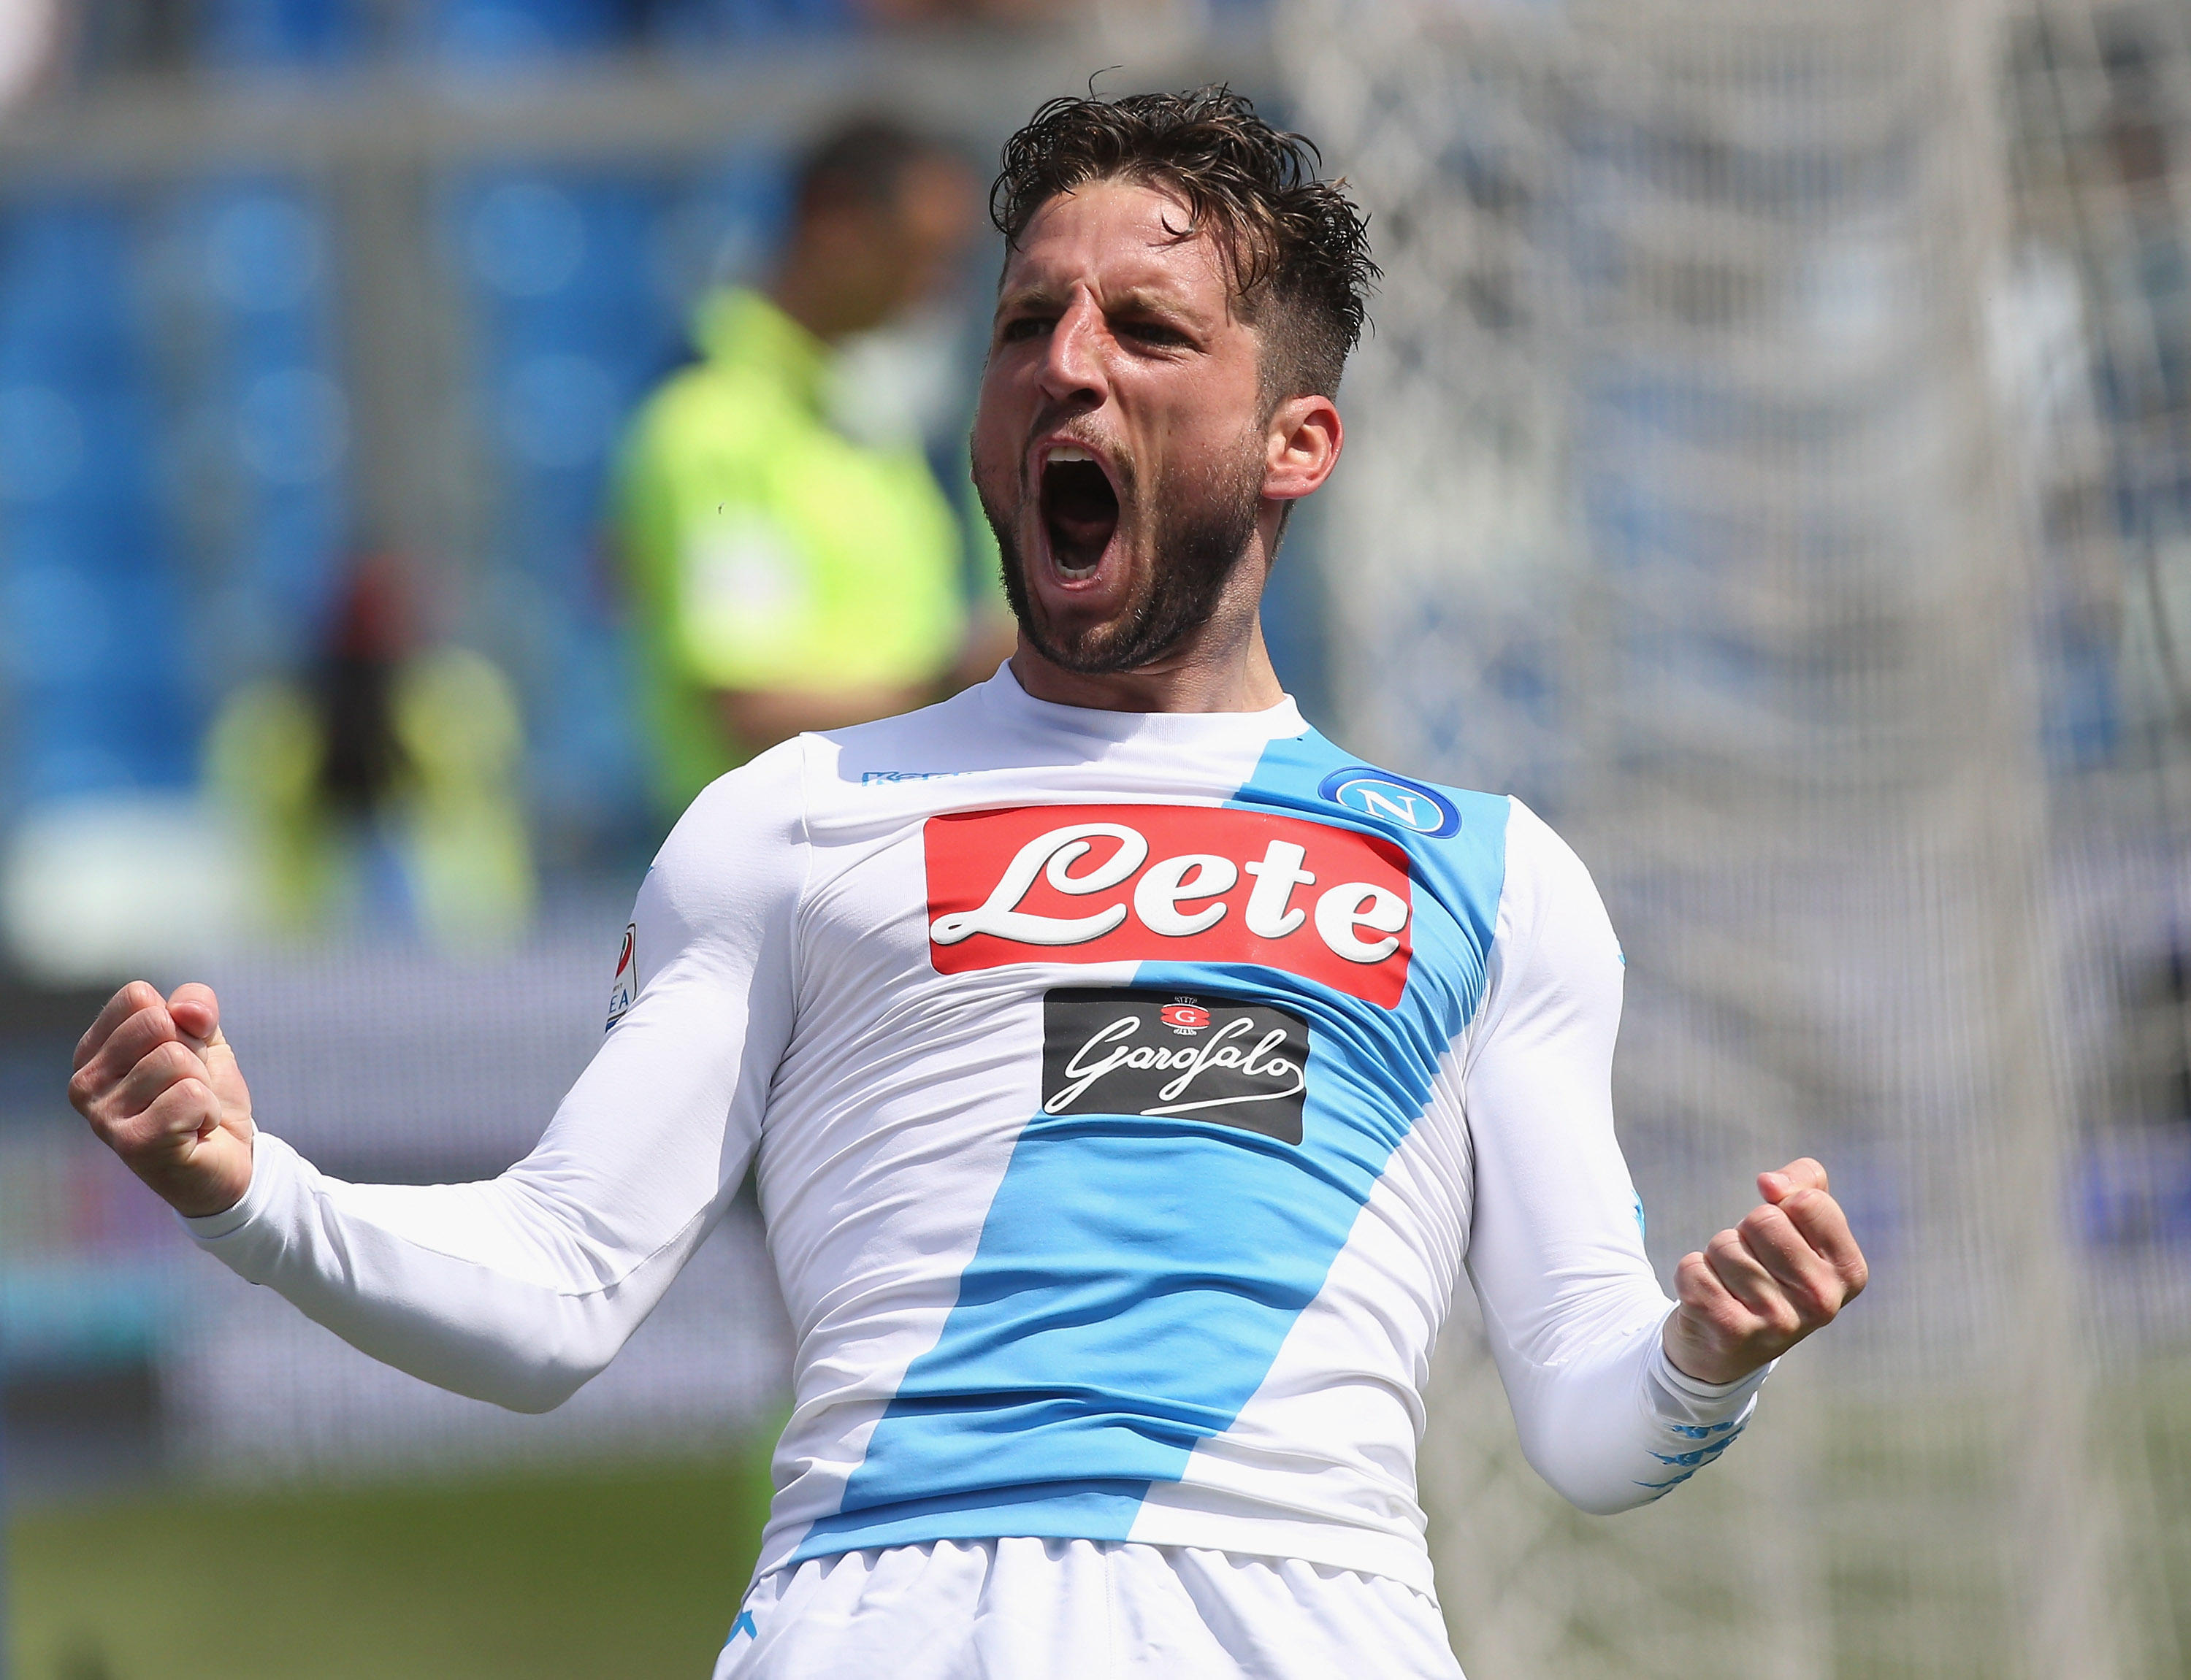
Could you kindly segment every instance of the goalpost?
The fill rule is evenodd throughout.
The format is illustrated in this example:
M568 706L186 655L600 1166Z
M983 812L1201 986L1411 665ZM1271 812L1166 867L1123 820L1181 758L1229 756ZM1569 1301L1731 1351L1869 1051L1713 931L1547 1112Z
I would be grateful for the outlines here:
M1615 1095L1661 1272L1756 1200L1750 1174L1805 1152L1824 1159L1875 1262L1873 1289L1841 1325L1785 1361L1742 1444L1664 1503L1608 1521L1569 1513L1524 1467L1468 1301L1446 1341L1422 1462L1442 1595L1463 1664L1479 1677L2155 1677L2180 1671L2184 1587L2133 1580L2165 1462L2103 1452L2154 1348L2095 1332L2071 1192L2093 1112L2069 1033L2079 920L2045 747L2054 690L2044 629L2066 538L2046 521L2012 360L2030 323L2000 319L2030 219L2003 80L2034 17L1974 0L1576 0L1564 7L1419 0L1289 0L1278 32L1300 122L1359 195L1386 278L1345 390L1351 446L1324 515L1343 737L1401 769L1523 796L1566 831L1596 874L1631 962ZM2041 464L2064 474L2098 434L2089 404L2077 432L2052 411Z

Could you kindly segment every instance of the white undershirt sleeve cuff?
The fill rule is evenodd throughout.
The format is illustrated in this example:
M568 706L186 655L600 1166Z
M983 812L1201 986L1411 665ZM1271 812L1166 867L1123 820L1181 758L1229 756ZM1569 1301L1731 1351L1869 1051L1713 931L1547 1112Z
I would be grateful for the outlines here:
M1680 1371L1666 1355L1662 1340L1654 1337L1645 1375L1654 1411L1665 1422L1693 1426L1713 1425L1739 1418L1747 1413L1777 1360L1733 1382L1716 1384L1702 1382Z
M293 1148L263 1130L256 1131L253 1141L253 1173L245 1194L228 1209L206 1217L178 1216L187 1234L201 1246L219 1252L213 1246L259 1221L285 1182L293 1180L303 1165Z

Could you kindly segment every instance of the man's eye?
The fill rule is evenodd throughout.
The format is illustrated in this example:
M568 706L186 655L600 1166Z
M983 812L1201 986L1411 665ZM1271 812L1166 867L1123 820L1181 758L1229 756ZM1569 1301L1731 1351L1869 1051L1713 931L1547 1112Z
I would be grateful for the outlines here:
M1185 346L1189 341L1185 334L1168 325L1155 321L1127 322L1118 329L1121 335L1140 343L1153 346L1172 348Z
M1004 342L1016 342L1037 338L1047 332L1052 324L1047 317L1022 316L1010 319L1003 323L999 330L999 338Z

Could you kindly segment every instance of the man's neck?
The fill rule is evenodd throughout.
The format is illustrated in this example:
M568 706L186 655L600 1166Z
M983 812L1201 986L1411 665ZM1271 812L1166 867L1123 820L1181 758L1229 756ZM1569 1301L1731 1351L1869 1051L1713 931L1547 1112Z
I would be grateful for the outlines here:
M1221 614L1175 650L1149 665L1121 673L1087 674L1068 670L1044 656L1022 630L1010 664L1022 689L1033 698L1068 706L1120 712L1204 713L1262 711L1282 702L1285 694L1268 656L1258 617L1251 611L1242 624L1226 625Z
M1209 618L1159 659L1127 672L1090 675L1069 670L1044 656L1022 628L1010 664L1022 690L1034 698L1063 705L1118 712L1202 713L1264 711L1285 699L1262 635L1260 605L1283 525L1283 507L1268 502L1250 547L1234 566Z

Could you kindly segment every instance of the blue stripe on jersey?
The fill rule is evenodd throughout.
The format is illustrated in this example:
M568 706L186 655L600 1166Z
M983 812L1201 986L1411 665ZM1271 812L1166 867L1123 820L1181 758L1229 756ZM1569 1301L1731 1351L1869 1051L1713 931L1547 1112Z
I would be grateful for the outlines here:
M1414 952L1405 994L1392 1010L1276 970L1242 965L1141 964L1135 985L1263 998L1304 1014L1312 1026L1308 1094L1300 1145L1192 1119L1097 1115L1037 1115L1018 1138L936 1346L913 1360L847 1483L838 1513L814 1524L795 1558L928 1540L1020 1535L1124 1540L1150 1482L1178 1480L1195 1445L1228 1427L1266 1376L1299 1314L1317 1296L1386 1161L1424 1109L1439 1063L1480 999L1504 872L1505 799L1460 793L1460 832L1437 842L1366 819L1316 794L1320 777L1353 761L1314 734L1272 744L1232 805L1270 809L1397 840L1409 852L1414 883Z

